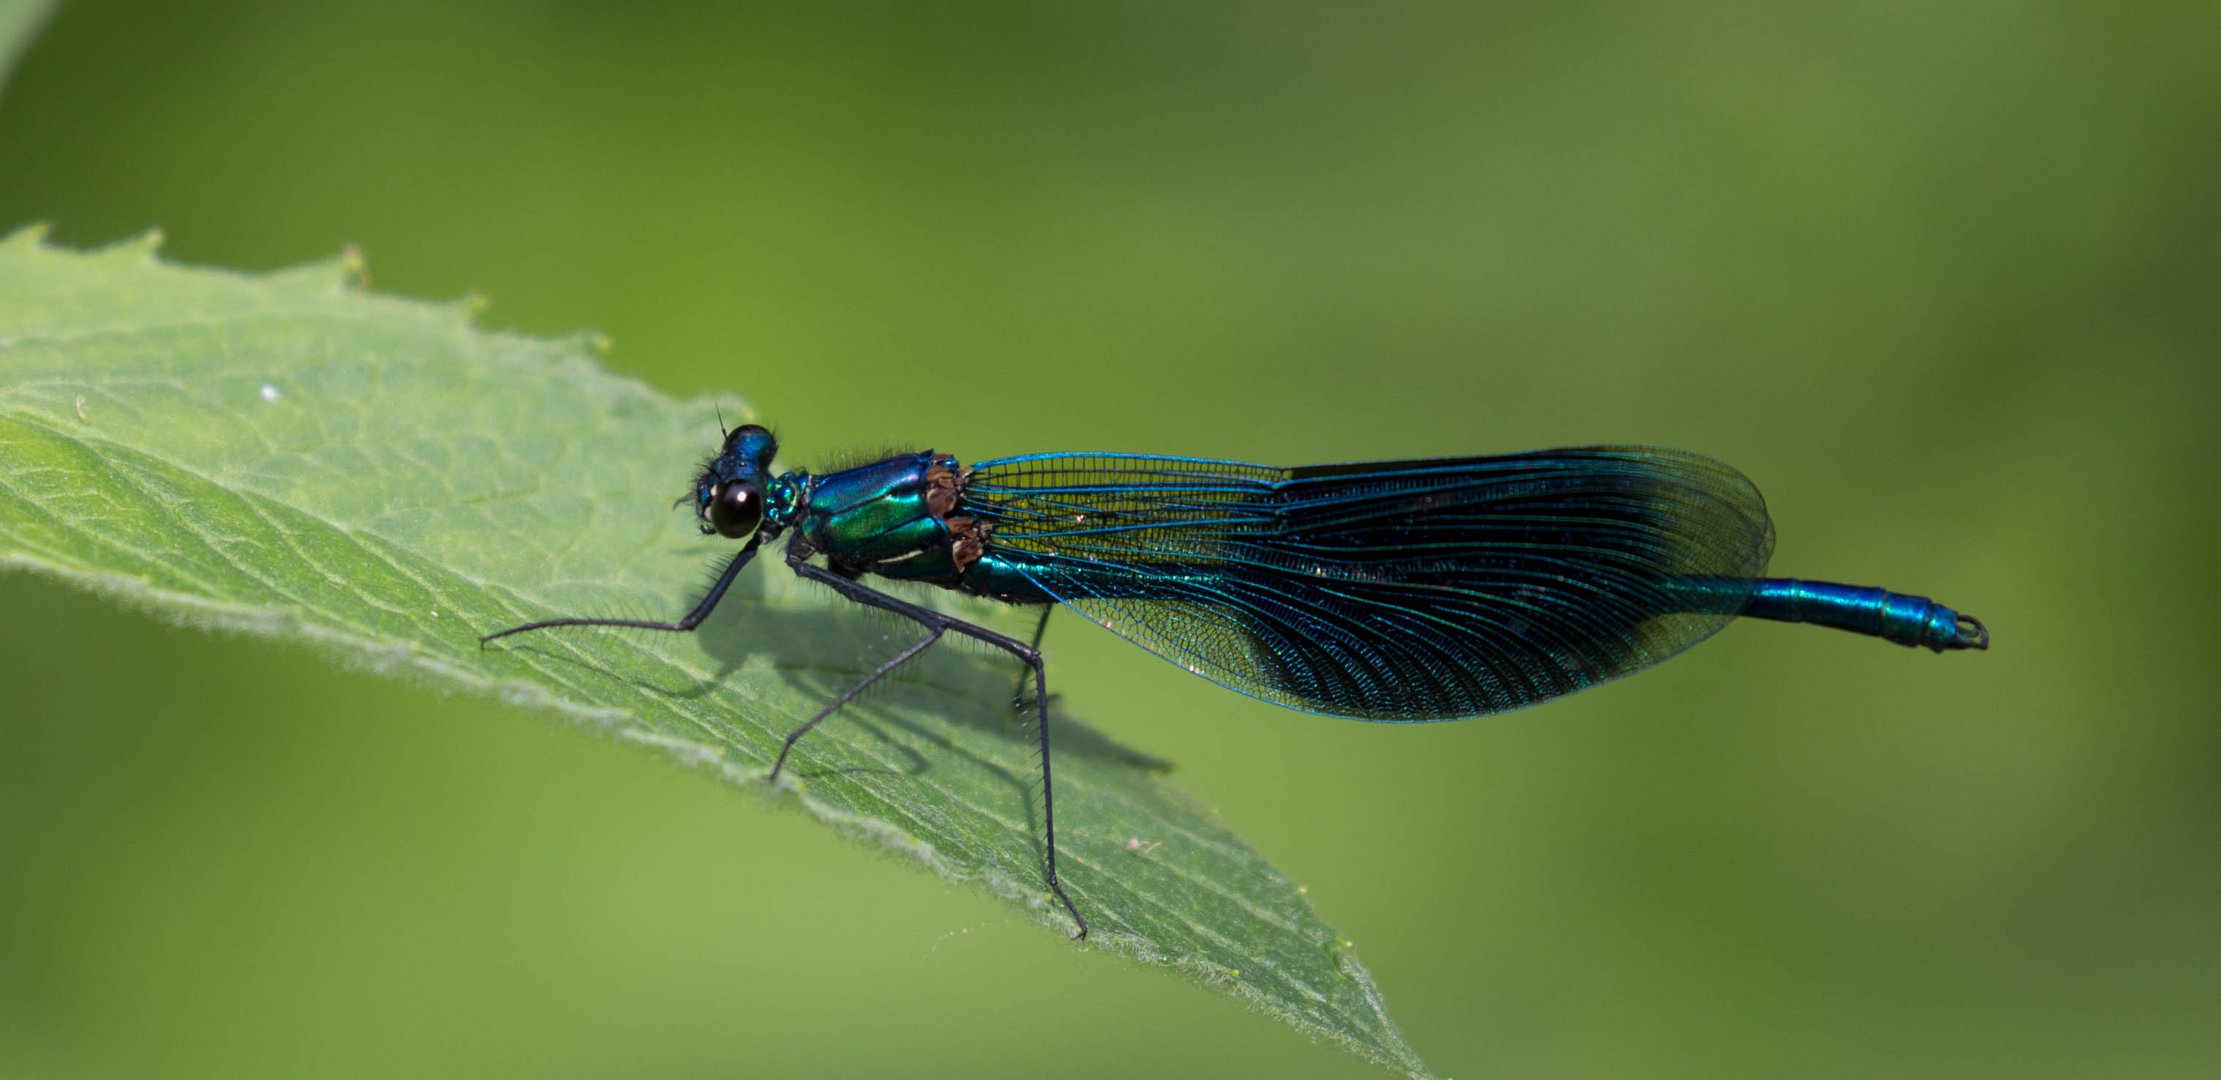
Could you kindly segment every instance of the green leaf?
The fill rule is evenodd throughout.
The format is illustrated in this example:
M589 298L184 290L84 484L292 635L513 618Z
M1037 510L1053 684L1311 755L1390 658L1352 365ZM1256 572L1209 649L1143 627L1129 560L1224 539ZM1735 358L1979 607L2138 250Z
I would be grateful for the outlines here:
M577 612L665 617L684 611L731 542L704 538L670 502L714 440L712 402L680 402L598 369L589 340L541 341L475 329L469 308L365 295L353 287L361 268L343 259L261 277L175 267L156 260L152 240L85 254L55 250L30 230L0 242L0 564L52 574L187 622L306 640L353 663L418 676L554 711L807 810L837 831L898 850L938 873L1003 896L1061 934L1072 927L1043 887L1032 728L1008 706L1017 664L954 652L852 705L805 740L776 792L761 781L785 733L915 634L796 579L771 557L749 568L711 622L694 635L586 630L548 632L479 649L482 631ZM1054 720L1061 862L1069 892L1094 925L1087 944L1186 975L1381 1064L1420 1073L1365 970L1292 885L1205 809L1164 782L1160 762L1114 744L1057 708ZM970 617L1012 622L996 608L964 607ZM724 399L727 420L752 418L744 403Z

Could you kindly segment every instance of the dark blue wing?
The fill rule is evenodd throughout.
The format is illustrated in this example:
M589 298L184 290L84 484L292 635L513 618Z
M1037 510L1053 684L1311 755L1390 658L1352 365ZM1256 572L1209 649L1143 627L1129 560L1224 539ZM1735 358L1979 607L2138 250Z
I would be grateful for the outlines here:
M1697 454L1651 447L1586 447L1478 458L1279 468L1220 461L1100 454L1037 455L981 463L965 482L963 511L990 525L988 557L1107 628L1206 678L1271 701L1308 711L1383 721L1441 719L1494 713L1562 695L1656 664L1710 635L1740 611L1771 553L1773 534L1761 495L1740 472Z

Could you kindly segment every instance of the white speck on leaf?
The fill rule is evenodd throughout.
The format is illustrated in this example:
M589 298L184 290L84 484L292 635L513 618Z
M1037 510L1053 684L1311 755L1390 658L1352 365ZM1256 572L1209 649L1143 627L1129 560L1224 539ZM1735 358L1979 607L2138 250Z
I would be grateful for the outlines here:
M263 401L274 403L280 399L280 393L276 386L269 384L264 384L259 391Z

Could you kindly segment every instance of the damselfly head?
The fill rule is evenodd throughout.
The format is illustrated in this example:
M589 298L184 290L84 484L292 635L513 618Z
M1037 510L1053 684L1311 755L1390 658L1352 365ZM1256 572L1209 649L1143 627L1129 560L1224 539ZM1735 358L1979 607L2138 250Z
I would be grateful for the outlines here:
M727 432L720 453L705 464L697 479L694 498L699 527L705 535L713 533L731 539L743 539L755 533L764 520L766 506L765 489L773 483L769 469L777 450L776 439L768 429L750 423Z

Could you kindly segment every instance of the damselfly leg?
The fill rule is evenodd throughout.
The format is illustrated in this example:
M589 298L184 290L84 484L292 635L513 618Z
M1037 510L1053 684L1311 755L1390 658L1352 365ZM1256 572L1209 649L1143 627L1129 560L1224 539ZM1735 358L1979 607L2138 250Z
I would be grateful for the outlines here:
M885 610L912 620L929 631L928 637L883 665L788 737L788 748L822 718L872 682L919 655L947 630L970 637L1010 653L1030 667L1035 684L1035 709L1042 776L1044 844L1047 884L1078 925L1078 939L1087 937L1087 923L1061 885L1056 864L1057 851L1054 828L1048 705L1044 664L1039 649L1018 640L879 591L805 561L810 553L789 548L786 562L799 576L826 585L853 602Z

